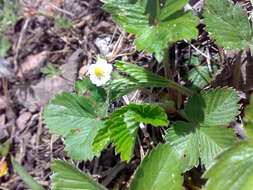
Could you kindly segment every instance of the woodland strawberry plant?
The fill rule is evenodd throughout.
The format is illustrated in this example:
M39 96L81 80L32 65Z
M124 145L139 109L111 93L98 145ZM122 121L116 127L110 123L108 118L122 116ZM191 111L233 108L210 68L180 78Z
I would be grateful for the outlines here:
M155 147L149 150L131 179L129 183L129 190L153 190L184 189L187 173L193 168L198 167L202 168L203 174L202 178L207 180L204 189L213 190L225 190L252 189L253 159L252 127L253 119L253 99L245 111L244 124L248 137L247 141L238 142L235 131L229 127L239 113L240 106L238 92L231 87L223 87L207 89L203 89L208 83L196 73L198 80L189 80L199 85L197 90L189 89L175 81L171 75L169 59L169 51L175 42L182 40L190 40L198 37L198 31L197 26L202 22L206 25L205 29L209 32L210 37L222 48L238 50L240 56L244 50L250 49L252 45L252 26L245 11L239 4L235 5L226 0L206 0L204 8L204 19L200 20L189 11L183 10L188 0L104 0L104 10L112 14L112 18L117 25L126 31L136 36L135 43L137 49L153 53L157 60L157 64L163 63L164 75L159 75L134 64L118 60L114 64L114 68L112 73L112 65L101 58L94 64L89 67L89 75L82 80L76 81L74 92L58 94L46 107L43 114L44 122L52 133L64 137L65 149L69 157L76 161L87 161L100 156L102 150L112 144L115 148L115 154L119 154L122 161L129 163L134 156L136 147L140 149L141 143L137 143L147 125L161 129L163 140ZM65 161L57 160L52 165L52 170L54 171L52 189L57 190L69 189L74 190L102 190L106 189L87 174L82 172L72 164ZM136 89L150 89L154 88L169 88L185 99L184 104L173 113L178 115L177 119L171 119L171 115L167 111L168 106L162 97L151 104L130 103L115 109L112 104ZM241 66L241 59L237 65Z

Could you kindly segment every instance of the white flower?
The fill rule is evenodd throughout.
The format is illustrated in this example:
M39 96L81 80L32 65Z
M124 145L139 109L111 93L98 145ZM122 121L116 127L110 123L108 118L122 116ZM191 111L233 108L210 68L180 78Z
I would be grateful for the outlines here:
M97 62L95 64L91 64L88 69L88 74L90 75L90 79L94 85L95 84L97 86L101 86L105 84L106 84L106 82L110 80L111 76L110 75L112 71L112 65L107 63L108 62L104 59L98 58Z

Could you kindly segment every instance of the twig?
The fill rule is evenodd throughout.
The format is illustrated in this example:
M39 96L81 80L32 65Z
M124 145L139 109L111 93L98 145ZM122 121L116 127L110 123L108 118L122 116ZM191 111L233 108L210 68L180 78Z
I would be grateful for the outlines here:
M27 17L21 31L20 36L18 40L17 45L15 49L16 52L14 58L14 68L16 72L18 67L18 62L19 52L23 38L29 23L31 19L31 17Z
M197 47L190 43L186 40L183 40L187 43L194 49L203 56L207 59L210 59L210 56L207 55L197 48Z
M60 8L50 2L48 2L49 5L60 12L61 12L70 16L72 17L76 16L74 14L70 12Z
M43 109L44 111L43 107L42 107L39 114L39 119L38 123L39 121L38 126L36 137L36 146L39 146L40 141L40 137L42 133L42 129L43 125L42 120Z
M120 163L118 164L110 170L110 173L102 182L103 185L106 186L111 183L112 180L116 177L119 172L125 168L125 163Z

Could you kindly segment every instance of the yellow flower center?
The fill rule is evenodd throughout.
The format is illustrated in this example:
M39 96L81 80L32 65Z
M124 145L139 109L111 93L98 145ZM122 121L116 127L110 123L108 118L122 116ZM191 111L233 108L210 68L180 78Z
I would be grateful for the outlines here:
M105 73L104 70L98 67L96 67L94 71L96 76L98 77L102 77L104 74Z

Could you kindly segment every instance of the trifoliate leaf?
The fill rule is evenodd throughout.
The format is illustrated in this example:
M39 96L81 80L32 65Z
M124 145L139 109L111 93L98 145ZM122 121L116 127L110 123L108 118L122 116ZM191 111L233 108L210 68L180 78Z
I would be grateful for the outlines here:
M198 123L204 126L225 126L232 122L239 113L239 106L238 101L239 103L238 93L234 89L230 88L216 88L218 89L213 89L205 91L202 91L199 95L195 95L191 97L187 105L185 110L189 120L194 123Z
M199 164L199 157L202 164L208 167L210 166L216 156L231 145L235 140L235 135L232 129L223 128L219 126L225 126L234 120L238 112L239 107L238 103L239 99L236 91L231 88L218 88L215 89L204 91L191 97L185 108L186 115L190 122L177 121L172 128L168 129L168 133L166 137L167 141L172 145L176 147L176 149L184 155L187 161L184 168L188 169Z
M45 109L44 114L44 120L47 127L54 133L66 137L66 141L65 142L67 146L66 148L69 152L68 151L68 155L74 159L79 160L86 160L91 159L98 154L93 153L92 148L92 144L98 130L102 126L101 122L96 119L96 111L93 104L87 98L74 94L64 93L61 94L57 95Z
M217 44L227 49L243 49L252 43L252 29L247 16L246 12L239 4L233 5L227 0L207 0L204 13L204 18L205 16L204 22L206 25L206 29L209 33L212 38L216 40Z
M168 144L157 145L157 147L151 151L149 155L145 157L138 169L130 185L130 190L167 190L169 189L174 190L178 190L183 189L183 176L181 175L182 171L182 159L175 149Z
M116 153L120 153L122 161L123 160L129 161L133 153L137 131L139 127L139 123L141 122L152 125L157 126L167 126L169 122L166 114L164 110L158 106L154 105L138 104L129 104L129 105L122 107L111 114L109 119L105 123L105 127L101 128L98 133L93 144L94 151L99 152L110 142L114 143L116 149Z
M208 179L205 189L208 190L251 190L253 186L253 142L240 142L229 149L220 155L214 165L204 174L204 178Z
M184 164L184 169L190 169L194 166L198 166L199 162L199 157L202 164L206 166L206 168L210 166L216 156L221 152L227 148L232 145L235 140L235 135L232 129L223 128L221 127L197 126L194 124L181 121L177 121L172 127L168 129L166 137L167 142L168 142L182 155L183 155L186 160Z
M196 27L198 24L197 18L193 16L191 12L185 12L183 8L187 2L186 0L181 1L173 0L168 1L165 3L161 3L157 0L138 1L134 3L130 3L125 1L123 3L115 0L107 3L104 7L107 12L112 13L114 21L120 26L128 32L138 35L135 44L139 50L144 50L151 53L154 53L160 56L162 55L162 51L167 48L169 43L173 43L179 40L186 39L191 39L196 37L198 33Z
M251 138L252 140L253 138L253 95L251 95L250 100L250 104L245 108L244 123L245 128L247 136Z
M52 176L53 182L52 186L52 190L106 190L106 188L102 187L100 184L95 181L88 175L82 172L74 166L71 164L64 161L57 160L52 164L52 168L55 173Z

